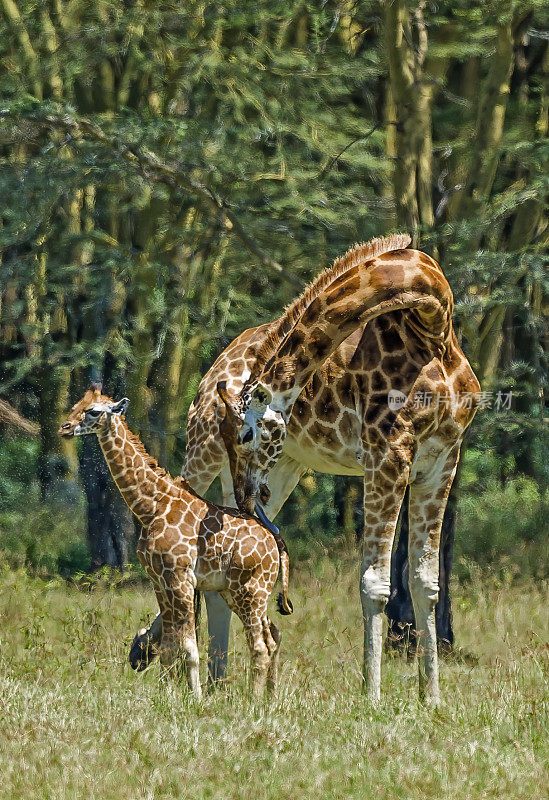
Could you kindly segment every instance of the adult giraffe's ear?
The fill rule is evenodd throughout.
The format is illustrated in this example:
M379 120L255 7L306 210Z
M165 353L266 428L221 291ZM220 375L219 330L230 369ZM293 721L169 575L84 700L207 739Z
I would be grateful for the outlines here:
M228 414L238 418L239 416L235 406L235 398L231 395L227 389L226 381L219 381L216 387L218 393L226 408Z
M129 398L123 398L118 401L113 403L110 408L110 414L124 415L129 405Z
M271 392L265 385L258 383L251 393L251 399L250 408L256 415L263 415L272 401L273 397Z

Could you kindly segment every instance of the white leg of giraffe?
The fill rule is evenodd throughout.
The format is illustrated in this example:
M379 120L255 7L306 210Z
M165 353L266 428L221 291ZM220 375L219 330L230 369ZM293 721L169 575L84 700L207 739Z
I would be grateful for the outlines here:
M234 495L233 484L228 460L220 472L220 477L222 492L222 504L227 507L236 509L237 507L236 501Z
M211 690L217 683L222 681L226 678L230 629L232 612L219 592L205 591L204 595L207 612L209 645L208 646L208 686ZM236 508L230 470L228 460L220 473L223 501L224 506Z
M281 456L269 473L268 478L268 484L271 494L269 502L265 505L264 509L266 514L270 520L274 519L294 489L302 475L306 472L306 468L287 455L283 452Z
M419 687L420 697L429 704L437 706L439 699L438 663L435 612L439 589L439 551L441 527L448 496L455 473L459 456L459 444L450 451L443 451L427 466L419 465L419 478L410 484L409 523L409 584L415 615L418 649ZM420 448L418 460L422 457Z
M208 652L208 685L210 689L218 682L224 680L226 676L231 617L231 611L220 594L213 591L206 591L204 595L207 610L209 643Z
M274 643L274 649L271 654L267 677L267 691L272 694L276 689L278 681L280 647L282 636L279 631L273 623L269 620L269 629L271 638Z
M226 603L218 592L203 592L207 608L209 644L208 655L208 685L211 689L218 682L224 680L226 676L231 617L231 612ZM273 519L293 490L305 470L303 466L287 456L283 454L268 476L268 484L271 491L271 498L265 509L268 519ZM220 474L223 497L223 504L229 507L236 507L230 470L227 462Z
M365 688L370 698L375 701L380 699L381 665L383 638L383 613L390 594L390 559L398 515L405 491L409 472L409 465L400 448L390 449L379 459L366 455L364 489L364 525L363 558L360 577L360 589L364 626L364 656L363 675Z

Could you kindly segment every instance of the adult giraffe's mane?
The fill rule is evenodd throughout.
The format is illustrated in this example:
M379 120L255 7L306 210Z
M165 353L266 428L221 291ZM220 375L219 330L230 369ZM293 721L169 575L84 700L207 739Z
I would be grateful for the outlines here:
M343 255L337 258L331 266L327 268L321 273L304 289L303 293L290 304L268 334L258 350L255 363L249 381L257 378L263 367L274 354L309 305L336 279L349 270L384 253L407 248L411 241L409 234L401 233L383 237L375 238L367 242L356 244Z

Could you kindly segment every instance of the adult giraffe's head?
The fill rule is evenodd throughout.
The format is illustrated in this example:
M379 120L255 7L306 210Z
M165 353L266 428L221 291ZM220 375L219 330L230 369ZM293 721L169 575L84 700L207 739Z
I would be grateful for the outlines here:
M220 430L228 455L236 502L241 511L252 514L256 513L256 504L266 505L271 497L267 481L267 475L279 458L286 436L286 416L283 411L273 409L273 395L267 386L260 383L245 385L241 393L237 396L230 394L224 381L217 384L217 391L223 403L225 412L220 425Z
M92 384L81 399L72 407L69 417L59 428L58 433L61 437L68 438L97 433L110 424L112 415L124 415L129 402L126 397L119 401L115 401L102 393L102 388L100 384Z

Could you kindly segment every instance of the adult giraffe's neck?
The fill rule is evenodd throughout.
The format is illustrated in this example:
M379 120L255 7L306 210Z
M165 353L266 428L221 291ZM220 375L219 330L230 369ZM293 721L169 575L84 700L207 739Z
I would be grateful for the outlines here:
M145 525L149 524L155 516L159 495L165 493L171 478L167 475L160 474L150 464L151 460L137 437L132 435L121 416L112 415L109 426L98 433L98 439L112 476L126 503L134 515Z
M269 388L273 395L272 410L289 414L294 402L319 367L353 331L381 314L404 309L413 309L418 333L432 344L433 351L442 354L450 335L453 300L450 288L438 264L426 254L412 250L401 250L380 255L368 262L351 268L336 279L311 302L288 334L265 360L260 374L252 374L248 383L259 382Z

